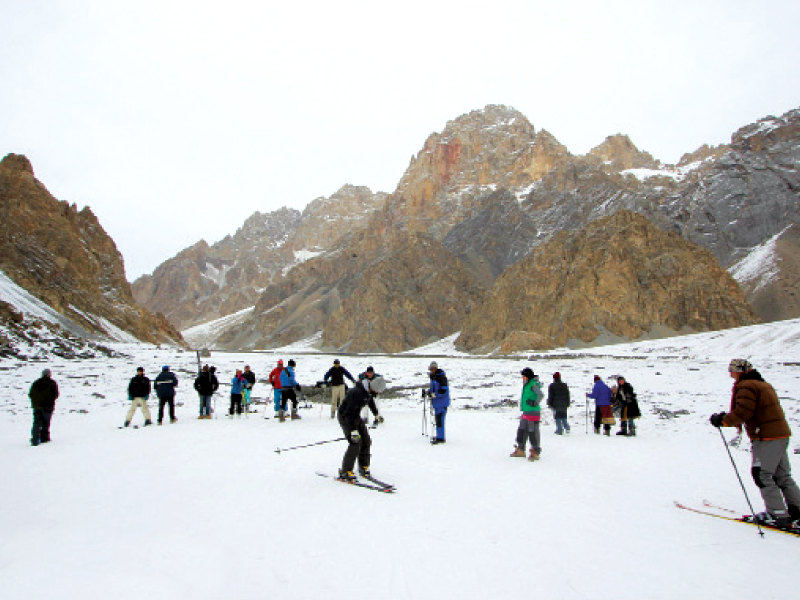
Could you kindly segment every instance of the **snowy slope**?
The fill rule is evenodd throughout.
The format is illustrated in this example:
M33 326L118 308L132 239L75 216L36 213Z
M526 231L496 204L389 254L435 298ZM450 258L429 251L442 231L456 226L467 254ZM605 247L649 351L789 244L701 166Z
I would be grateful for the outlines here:
M787 598L795 595L794 571L800 540L774 532L761 539L754 528L677 510L673 500L699 505L704 498L744 513L747 507L718 432L706 422L710 414L728 407L731 381L726 370L736 340L750 340L758 368L776 388L795 431L800 427L796 338L780 335L778 324L727 332L727 337L693 336L572 353L556 352L528 359L453 356L436 358L450 378L455 401L448 415L448 444L432 448L422 433L422 412L418 400L430 358L418 356L339 356L353 374L372 364L400 393L380 404L387 423L373 432L373 471L399 487L396 495L377 494L317 477L315 471L335 472L345 447L339 442L276 454L273 450L339 437L341 432L324 404L302 412L303 420L283 423L257 415L199 421L191 382L197 367L194 353L125 346L130 358L32 364L4 362L0 383L7 392L0 400L0 472L4 485L4 509L0 514L0 577L4 597L32 599L291 598L516 598L527 587L546 598ZM551 417L544 415L541 462L510 458L519 414L515 408L481 408L520 395L520 369L530 365L548 384L552 372L560 371L572 390L571 435L554 436ZM595 373L607 378L623 373L637 390L643 413L637 438L587 434L585 394ZM177 425L118 431L127 409L126 384L140 363L151 377L167 363L179 376ZM277 358L297 360L297 379L305 385L321 379L334 357L322 353L277 352L240 354L212 353L225 385L235 368L250 363L261 381ZM44 365L52 368L63 392L53 419L53 443L35 448L26 445L30 419L25 397L30 384ZM757 489L749 478L749 454L745 445L732 451L752 501L761 508ZM723 575L744 560L749 568L734 578ZM262 381L253 394L260 401L270 393ZM220 414L226 401L224 385L216 400ZM790 320L782 328L796 331L800 325ZM800 455L790 456L797 473Z

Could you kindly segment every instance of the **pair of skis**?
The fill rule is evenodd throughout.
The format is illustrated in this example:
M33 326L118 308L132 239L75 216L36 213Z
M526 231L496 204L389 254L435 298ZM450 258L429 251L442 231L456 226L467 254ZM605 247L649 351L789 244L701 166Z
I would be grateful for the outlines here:
M343 483L383 493L394 493L397 491L394 485L382 481L370 476L365 476L360 480L347 480L318 471L315 473L319 476L331 479Z
M706 500L703 503L703 509L696 508L685 505L676 501L674 503L677 508L712 517L729 521L741 523L752 526L760 527L762 529L774 531L797 537L800 537L800 529L796 528L783 528L753 521L751 515L746 515L737 517L737 512L730 509L715 505ZM762 537L764 532L761 532Z

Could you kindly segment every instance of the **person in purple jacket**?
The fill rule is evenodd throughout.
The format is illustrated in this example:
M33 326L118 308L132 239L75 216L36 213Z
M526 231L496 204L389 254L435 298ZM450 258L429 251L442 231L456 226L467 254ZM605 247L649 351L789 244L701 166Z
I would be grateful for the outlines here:
M594 375L594 385L592 391L586 394L587 397L595 400L595 407L594 430L596 434L600 434L600 427L602 423L604 435L610 436L611 427L615 422L611 405L613 393L609 386L603 382L599 375Z

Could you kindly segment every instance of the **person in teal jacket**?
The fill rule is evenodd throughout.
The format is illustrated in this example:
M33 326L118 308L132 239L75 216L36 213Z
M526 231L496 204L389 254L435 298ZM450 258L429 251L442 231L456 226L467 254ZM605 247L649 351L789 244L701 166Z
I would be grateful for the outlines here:
M544 395L537 377L530 368L526 367L521 371L523 386L520 403L521 414L517 433L516 446L510 457L525 457L526 441L530 441L531 449L527 460L532 461L539 460L541 452L540 437L540 421L541 401Z
M242 414L242 398L244 389L248 381L244 378L242 370L237 369L235 375L231 381L230 403L229 414L231 417L235 414L240 415Z

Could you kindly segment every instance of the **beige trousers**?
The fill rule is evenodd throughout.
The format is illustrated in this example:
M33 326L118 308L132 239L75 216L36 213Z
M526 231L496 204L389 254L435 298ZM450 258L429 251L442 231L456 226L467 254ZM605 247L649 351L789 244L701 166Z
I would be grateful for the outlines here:
M141 406L144 417L146 421L151 421L151 415L145 398L140 397L138 398L133 398L131 405L126 417L125 421L130 423L135 413L137 407Z
M345 396L345 385L343 384L341 385L336 385L331 387L331 392L332 396L331 401L331 416L334 417L336 413L337 408L339 407Z

